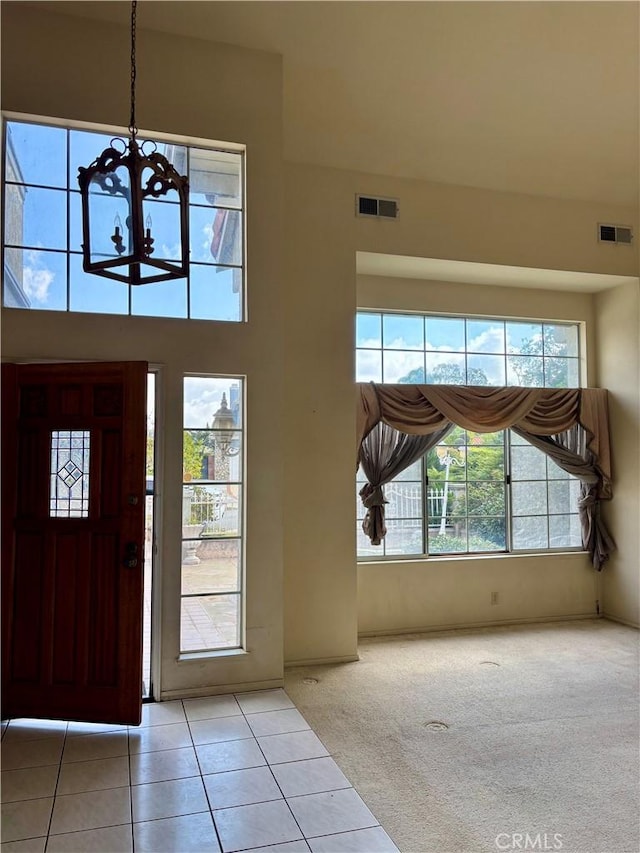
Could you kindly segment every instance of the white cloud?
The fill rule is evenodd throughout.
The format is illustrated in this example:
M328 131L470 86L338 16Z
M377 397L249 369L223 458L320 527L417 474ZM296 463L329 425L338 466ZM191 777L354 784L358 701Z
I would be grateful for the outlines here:
M147 374L147 424L148 428L152 428L155 424L156 390L156 374L152 372Z
M469 341L468 350L474 352L499 353L504 351L504 332L502 327L492 327L481 333Z
M402 379L414 370L419 369L424 370L424 354L420 351L397 351L389 350L384 352L384 374L383 378L385 382L397 382Z
M435 366L446 364L452 364L457 365L464 369L464 358L455 353L438 351L427 353L427 359L430 371Z
M424 367L424 357L421 351L402 351L386 350L384 354L385 375L384 382L396 382L407 375L412 371ZM380 350L363 350L357 352L356 382L382 382ZM450 352L428 352L427 357L430 371L437 365L454 363L459 364L459 359ZM464 367L464 361L461 366Z
M213 237L213 224L209 225L205 225L202 229L202 233L205 235L205 239L202 243L202 248L205 254L205 258L211 254L211 245Z
M208 422L211 427L215 412L219 409L223 392L226 393L227 404L230 404L230 389L233 384L240 382L231 378L198 377L188 377L185 382L184 421L185 427L204 428Z
M382 378L380 374L380 355L379 351L373 350L358 350L356 358L357 359L356 372L356 381L361 382L380 382Z
M444 344L436 346L427 341L425 348L429 353L436 352L442 352L446 354L457 353L464 353L466 347L462 346L458 347L454 347Z
M422 344L410 344L406 342L404 338L400 336L401 337L396 337L393 341L385 343L387 349L388 348L407 350L420 351L423 349Z
M28 298L33 301L44 304L48 301L49 289L55 278L55 273L49 269L41 267L40 252L32 250L25 252L25 258L26 264L23 270L23 288Z
M160 257L164 259L175 260L179 260L180 256L180 243L175 243L172 247L165 243L162 243Z
M379 349L380 345L379 338L369 338L367 339L358 339L357 347L377 349Z

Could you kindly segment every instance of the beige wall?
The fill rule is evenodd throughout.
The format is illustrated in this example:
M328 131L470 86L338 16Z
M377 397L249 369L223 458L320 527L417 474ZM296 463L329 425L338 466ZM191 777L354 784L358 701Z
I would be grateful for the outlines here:
M506 558L358 567L355 560L354 315L360 300L392 295L396 306L455 311L475 304L477 312L585 320L591 336L593 300L590 296L404 281L357 281L357 250L636 276L638 252L597 245L594 235L597 221L638 222L637 211L341 171L282 161L281 68L278 56L146 32L139 34L139 125L145 129L248 145L249 323L244 326L140 318L63 316L37 312L4 312L4 354L16 358L142 358L165 365L165 545L163 551L163 688L165 692L276 682L282 675L282 658L292 661L354 658L358 631L394 630L593 612L594 578L583 556L545 559ZM180 377L184 371L246 374L248 394L248 654L204 663L176 664L180 510ZM125 28L95 25L11 3L3 7L2 106L6 110L112 124L127 121L128 55ZM354 217L354 195L357 191L399 198L401 214L397 222L372 222ZM500 605L487 606L490 591L503 592Z
M613 438L612 456L614 489L614 499L604 506L603 513L618 546L603 572L603 594L605 614L640 627L640 293L637 285L630 284L597 295L595 302L597 323L597 360L599 384L609 389L610 425Z
M162 596L162 694L281 683L283 654L282 521L282 192L281 62L279 56L143 31L138 33L138 124L143 129L246 144L250 179L247 200L248 217L249 323L243 325L131 317L105 317L32 311L3 311L3 355L8 358L55 359L141 359L162 365L164 451L162 576L155 587ZM249 491L247 497L247 655L222 655L212 662L177 662L180 578L182 402L181 382L184 372L246 374ZM128 122L128 29L58 16L13 3L2 5L2 109L119 126Z
M597 223L603 221L631 223L637 235L639 209L511 193L345 172L344 198L349 199L345 215L353 221L354 198L350 193L361 193L399 199L399 218L393 222L360 218L355 221L357 249L364 251L529 267L636 276L638 268L638 240L634 247L603 245L597 242Z
M359 626L361 634L371 635L447 629L452 627L497 624L595 615L599 580L585 555L576 553L548 556L534 555L467 558L432 558L428 560L364 563L359 566Z
M352 654L354 585L353 562L354 491L350 455L352 420L345 407L351 405L354 370L354 316L356 307L409 309L575 320L583 322L588 352L587 379L596 384L593 294L431 282L355 275L353 253L363 251L635 276L638 252L597 245L594 226L604 214L599 206L394 179L288 163L286 167L286 223L287 247L286 419L296 426L285 446L285 661L337 659ZM358 631L368 633L595 613L599 581L585 555L543 558L507 557L468 561L411 562L360 566L357 571ZM401 217L392 223L355 218L354 196L358 191L399 198ZM608 209L606 215L637 223L636 209ZM489 605L492 591L501 593L499 606ZM461 577L474 579L469 586L459 582Z
M285 661L312 661L354 658L357 654L357 591L353 489L355 473L355 407L353 330L355 302L355 255L350 221L341 216L344 189L342 173L288 165L286 169L285 198L286 219L285 414L287 433L285 448L284 552L285 556Z

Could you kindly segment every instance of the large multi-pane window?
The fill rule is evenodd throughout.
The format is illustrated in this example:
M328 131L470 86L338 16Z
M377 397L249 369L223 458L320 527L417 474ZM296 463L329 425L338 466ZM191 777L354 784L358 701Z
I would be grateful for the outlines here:
M579 387L579 337L577 324L547 323L498 319L472 319L462 317L360 312L357 316L356 339L357 381L371 381L388 383L412 383L544 387Z
M473 433L456 426L442 441L385 487L387 534L380 546L372 545L360 527L366 511L357 496L357 532L358 556L362 558L425 555L506 552L581 548L577 501L581 485L540 451L509 430L492 433ZM357 381L429 384L512 385L531 387L579 387L579 328L577 324L359 311L356 325ZM366 480L360 469L357 476L358 492Z
M87 166L108 146L115 135L34 122L8 120L4 122L3 221L3 304L8 307L46 310L184 318L241 322L244 318L244 155L240 146L223 149L168 143L164 140L140 139L141 144L158 148L189 181L190 260L188 277L137 288L83 271L81 250L82 234L80 193L77 178L79 166ZM177 200L152 201L152 227L157 257L178 258L174 224ZM125 221L126 211L118 209L116 198L104 205L104 235L112 234L116 216Z
M189 653L241 647L242 618L243 540L243 466L244 444L243 410L244 384L242 377L188 376L184 378L181 606L180 652Z

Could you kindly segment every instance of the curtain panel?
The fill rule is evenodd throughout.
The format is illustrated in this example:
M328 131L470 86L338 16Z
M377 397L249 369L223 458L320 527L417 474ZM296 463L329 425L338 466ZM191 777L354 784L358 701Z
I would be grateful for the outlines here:
M364 532L374 545L379 545L387 533L384 506L387 502L384 493L383 487L441 441L453 428L453 424L449 424L443 429L427 435L411 435L400 432L382 422L378 422L361 443L360 464L368 481L359 492L363 504L367 511L362 526Z
M599 571L615 546L600 517L600 500L612 498L611 459L608 417L607 389L567 389L359 383L357 419L359 464L370 448L362 444L377 424L382 423L408 435L423 436L446 432L453 424L474 432L492 432L512 428L581 480L583 492L579 507L583 545L590 553L594 567ZM384 525L384 505L379 507L383 519L377 519L377 533Z

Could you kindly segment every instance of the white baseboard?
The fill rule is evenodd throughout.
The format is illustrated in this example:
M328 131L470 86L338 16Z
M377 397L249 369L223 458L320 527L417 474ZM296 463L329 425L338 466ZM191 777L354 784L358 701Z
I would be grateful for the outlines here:
M159 701L165 701L177 699L201 698L214 695L245 692L269 689L280 688L285 684L282 678L263 681L247 682L218 685L214 685L182 690L178 689L162 691Z
M640 624L636 623L632 621L626 620L616 616L605 613L604 612L603 616L606 620L610 621L630 627L640 630Z
M299 667L341 663L356 662L360 660L359 655L355 655L339 656L333 657L304 659L288 661L285 661L285 669Z
M558 622L591 619L603 619L603 614L588 613L586 614L523 618L519 619L497 620L481 622L447 624L405 628L359 632L358 637L362 639L384 636L398 636L408 634L432 633L458 630L487 628L514 625Z

